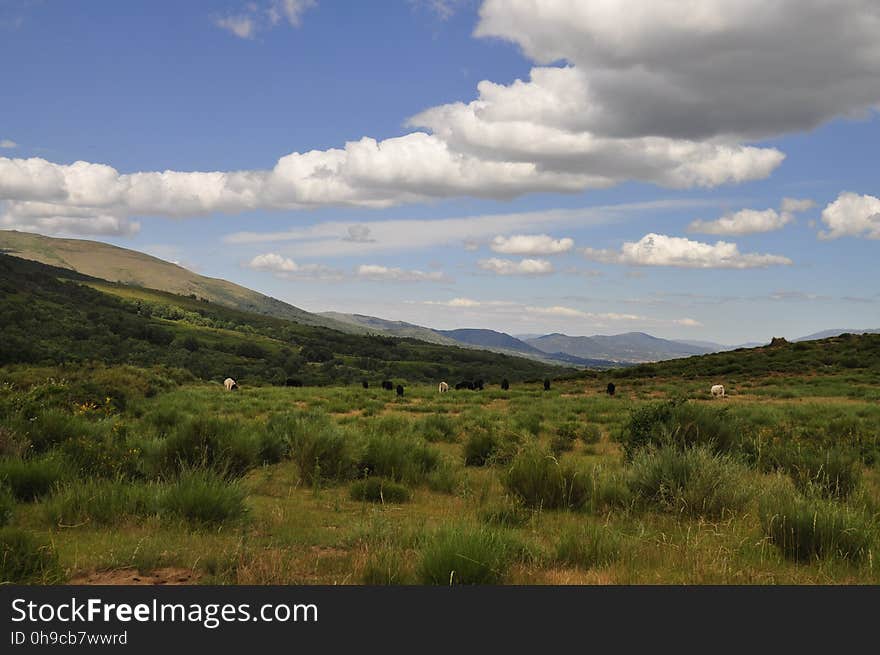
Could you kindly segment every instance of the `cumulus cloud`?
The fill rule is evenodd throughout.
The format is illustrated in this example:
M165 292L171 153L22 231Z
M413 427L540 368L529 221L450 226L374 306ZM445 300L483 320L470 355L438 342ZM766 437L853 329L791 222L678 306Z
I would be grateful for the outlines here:
M312 0L273 0L267 3L249 2L239 12L215 17L214 24L240 38L251 39L255 37L258 32L270 29L283 22L297 28L301 23L301 18L303 13L317 4Z
M781 211L771 209L761 210L745 209L727 214L716 220L707 221L699 219L692 222L687 231L707 234L739 236L756 233L762 233L777 230L794 221L794 214L800 212L808 210L816 205L812 200L804 199L784 198L781 204Z
M553 255L568 252L573 248L574 243L571 238L554 239L546 234L539 235L515 235L507 237L503 236L496 236L490 244L490 249L497 253L520 255Z
M414 282L445 282L450 280L444 273L438 271L426 272L418 270L407 270L395 267L389 267L378 265L360 265L357 269L356 274L358 278L366 280L375 281Z
M768 232L780 229L793 220L793 215L789 212L778 212L772 209L758 210L745 209L737 212L725 215L714 221L695 220L688 226L688 231L707 234L726 235L741 235Z
M829 229L818 234L821 239L836 239L844 236L863 237L870 239L880 239L880 198L870 195L860 195L850 192L845 192L840 194L836 200L826 206L821 215L821 220Z
M324 265L316 264L300 264L291 259L275 253L266 253L258 255L251 259L247 266L255 270L268 271L280 277L298 277L335 278L341 277L341 273Z
M719 241L714 244L704 243L684 238L651 233L646 235L637 242L625 242L620 251L586 248L582 252L590 259L602 262L642 266L665 266L687 268L726 268L741 269L765 267L775 265L789 265L793 262L787 257L768 254L741 253L735 243Z
M120 173L101 163L56 164L40 159L0 159L0 200L7 200L7 213L26 201L54 205L43 217L68 216L73 208L123 220L140 215L177 217L258 210L297 210L329 205L380 207L462 195L503 199L534 192L577 192L637 180L673 188L710 187L765 178L781 164L785 154L774 148L754 145L756 140L813 127L837 116L865 115L880 104L880 49L876 48L880 9L875 0L773 0L706 0L697 4L670 0L610 0L586 3L579 0L487 0L481 7L476 36L502 38L517 44L536 64L528 78L508 84L480 81L474 99L429 108L408 120L418 131L382 140L366 137L335 148L286 154L269 170ZM279 23L298 25L311 0L263 0L224 17L227 29L246 38Z
M348 236L343 238L344 240L356 243L371 243L376 241L371 236L371 229L368 225L360 224L355 224L348 227L347 230Z
M14 141L10 139L0 139L0 148L5 149L13 149L18 147L18 144Z
M528 258L518 261L496 258L478 260L478 266L482 269L498 275L518 275L533 276L551 274L554 270L552 264L547 260Z

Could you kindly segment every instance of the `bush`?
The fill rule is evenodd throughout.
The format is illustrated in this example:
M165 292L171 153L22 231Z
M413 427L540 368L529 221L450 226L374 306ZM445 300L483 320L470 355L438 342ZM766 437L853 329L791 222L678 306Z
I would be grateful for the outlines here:
M601 439L601 431L597 425L571 420L563 423L558 426L556 432L556 436L560 441L564 439L570 442L580 439L587 445L598 443Z
M284 437L289 444L290 456L298 465L302 479L309 484L314 484L322 480L341 480L354 478L357 471L354 439L328 420L326 415L312 413L301 415L288 415L282 427L280 423L273 429Z
M606 566L620 559L622 548L622 540L619 534L607 526L591 524L586 526L564 531L557 544L554 560L562 565L579 567L585 569Z
M197 416L183 423L164 441L160 456L162 470L166 475L190 468L208 468L230 477L240 476L255 465L260 460L260 444L256 434L247 431L237 422L206 416Z
M244 500L246 494L236 482L231 482L208 470L189 470L182 473L179 480L164 491L159 498L160 511L169 515L179 517L197 526L218 524L243 518L246 512Z
M8 459L0 461L0 486L7 488L12 495L19 501L32 501L47 494L60 482L69 477L68 468L61 460L55 457L44 456L39 458L23 459Z
M70 484L60 489L46 501L44 510L47 520L53 525L73 526L90 523L104 525L116 525L132 518L149 516L158 512L158 488L152 484L136 484L123 480L88 480L84 482Z
M741 441L739 429L727 415L727 409L719 409L677 400L648 405L633 411L621 432L620 437L627 459L631 459L639 449L649 446L671 445L680 449L701 445L708 446L716 452L734 452L739 450Z
M389 434L385 435L374 432L368 435L357 466L358 473L368 476L381 476L400 482L415 484L423 482L429 474L439 466L440 460L438 453L418 438L410 436Z
M464 450L465 464L468 466L483 466L487 464L498 448L499 444L497 439L492 433L487 430L474 430L469 433L464 445Z
M10 523L15 506L15 500L10 492L6 489L0 487L0 528Z
M52 545L21 529L12 527L0 528L0 583L25 584L50 584L62 582L63 576L56 553Z
M419 428L424 438L429 442L453 442L457 441L457 434L455 421L444 415L435 413L424 418L420 423Z
M564 508L575 509L583 508L590 499L592 487L591 475L570 466L560 465L556 458L537 447L531 447L520 452L514 459L501 480L508 492L528 507L550 509Z
M786 558L798 561L807 561L815 559L838 558L855 561L870 560L876 539L876 523L865 512L825 498L807 498L797 493L788 486L778 483L769 489L760 504L760 518L763 529L769 540L777 546Z
M510 565L517 556L520 549L505 534L489 528L480 528L475 530L455 529L442 530L434 535L423 549L418 567L418 577L423 584L443 585L464 584L498 584L502 582Z
M31 445L32 450L37 453L44 453L53 447L70 439L87 435L92 432L91 427L85 419L57 410L50 410L41 413L29 422L26 433Z
M351 500L379 503L401 503L408 502L411 497L411 491L405 486L393 481L375 477L357 481L352 484L350 491Z
M715 453L705 446L680 450L671 446L645 449L637 453L629 469L629 486L634 495L649 505L665 511L712 518L721 518L741 510L747 505L753 494L746 467L729 456Z
M806 494L830 498L847 499L858 487L861 480L861 468L857 457L838 448L822 449L808 444L795 446L790 443L781 442L772 446L769 453L763 453L763 468L781 470L789 474L798 488Z
M454 465L446 459L442 459L436 468L427 475L426 482L429 489L439 493L453 494L462 489L465 483L463 472L461 468Z

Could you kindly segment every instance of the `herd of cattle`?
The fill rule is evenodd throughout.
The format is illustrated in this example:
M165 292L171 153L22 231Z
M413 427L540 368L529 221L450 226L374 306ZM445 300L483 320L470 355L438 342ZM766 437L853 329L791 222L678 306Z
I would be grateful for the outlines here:
M461 381L454 386L455 390L484 390L484 382L481 378L475 381ZM404 396L404 387L400 384L395 386L391 380L383 380L381 386L384 390L395 391L397 396ZM717 383L711 387L710 392L713 398L726 398L724 386ZM227 391L238 390L238 385L234 379L226 378L223 385ZM613 397L617 389L613 382L608 382L605 393ZM439 393L446 393L451 388L447 382L441 381L438 388ZM302 387L302 383L297 380L287 379L286 386ZM500 384L502 390L509 390L510 386L509 382L505 377ZM543 389L548 392L551 387L550 379L544 379L543 384ZM368 389L370 383L366 380L362 380L363 389Z

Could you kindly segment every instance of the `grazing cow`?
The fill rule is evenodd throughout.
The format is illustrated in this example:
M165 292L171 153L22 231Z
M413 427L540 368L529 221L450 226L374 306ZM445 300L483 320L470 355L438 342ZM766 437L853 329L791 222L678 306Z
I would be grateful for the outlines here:
M509 390L509 382L506 378L502 380L501 385L501 389L507 391L505 390Z
M484 388L484 383L482 379L478 379L474 384L474 389L477 390L481 390L481 392Z
M549 391L551 386L550 381L549 379L545 379L543 383L543 387L544 391Z
M404 388L402 385L398 384L396 388L396 395L401 398L404 394Z
M455 385L455 389L458 390L466 389L467 387L467 382L465 381L461 381Z
M615 393L616 389L615 385L613 382L609 382L606 388L606 392L608 395L613 397Z
M723 385L717 384L711 387L711 393L713 398L719 397L724 398L726 394Z
M362 382L362 386L364 389L368 389L369 387L369 383L367 380L363 380Z
M302 387L302 381L298 379L292 378L287 378L285 382L285 386L290 387Z
M224 386L227 391L237 390L238 388L236 381L231 378L226 378L224 382Z
M444 381L442 381L439 385L439 391L440 393L444 393L448 391L449 389L449 384Z
M394 386L392 382L389 380L384 380L381 384L382 388L385 390L393 390Z

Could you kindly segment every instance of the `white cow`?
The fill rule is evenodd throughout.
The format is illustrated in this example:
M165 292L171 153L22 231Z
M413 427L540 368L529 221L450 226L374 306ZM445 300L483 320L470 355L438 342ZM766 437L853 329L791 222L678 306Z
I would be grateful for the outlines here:
M714 398L721 397L725 397L725 390L723 385L717 384L711 387L711 393Z
M449 389L449 384L444 381L442 381L439 385L439 391L440 393L444 393L448 391Z
M224 382L224 386L227 391L237 390L238 388L237 383L231 378L226 378Z

